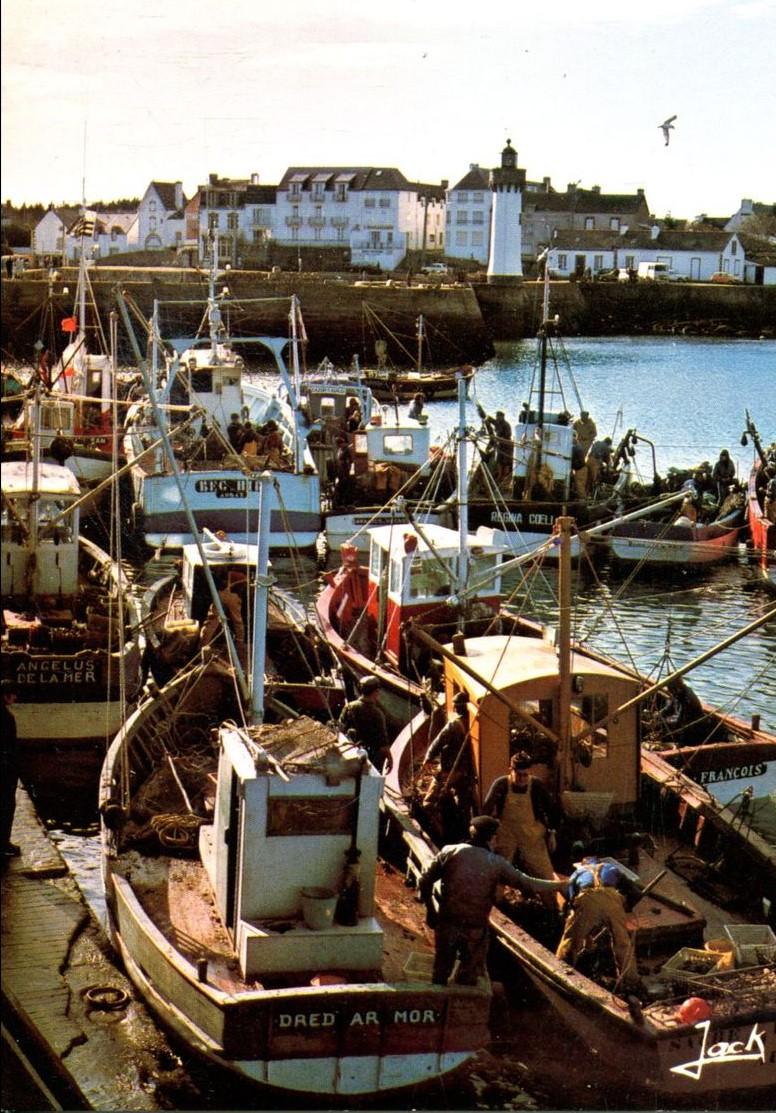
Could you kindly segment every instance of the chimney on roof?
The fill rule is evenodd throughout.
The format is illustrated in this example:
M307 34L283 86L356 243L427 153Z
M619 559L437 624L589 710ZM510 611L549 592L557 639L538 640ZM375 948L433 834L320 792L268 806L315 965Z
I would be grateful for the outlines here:
M215 173L210 173L208 180L210 185L215 185L218 180L218 175Z
M637 196L643 198L644 196L644 188L642 187L638 187L636 193L637 191Z
M175 200L175 208L179 210L183 208L184 204L184 197L182 185L181 181L177 181L174 186Z
M660 233L660 227L657 223L653 223L650 228L650 236L652 240L657 239Z
M741 216L748 216L753 214L753 203L752 199L742 199L740 208Z
M469 166L469 170L471 171L479 169L479 164L477 163L470 163Z
M449 186L449 180L447 179L441 179L441 188L447 190Z
M550 192L551 186L551 181L550 176L544 176L542 182L543 188L545 192Z
M259 185L259 174L255 172L251 173L251 185L255 186Z

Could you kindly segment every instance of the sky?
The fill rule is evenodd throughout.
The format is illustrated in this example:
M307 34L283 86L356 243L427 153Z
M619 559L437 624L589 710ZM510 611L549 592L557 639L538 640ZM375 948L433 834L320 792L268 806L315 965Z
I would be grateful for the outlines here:
M150 180L182 181L187 197L212 174L276 184L288 165L395 165L412 181L456 183L473 163L493 168L508 137L530 181L548 176L557 190L573 182L611 192L633 192L641 186L655 216L731 215L744 197L772 204L776 196L776 0L587 0L543 0L541 5L502 0L211 0L3 0L1 198L15 202L79 202L84 191L90 201L142 196ZM676 114L670 144L665 147L659 124Z

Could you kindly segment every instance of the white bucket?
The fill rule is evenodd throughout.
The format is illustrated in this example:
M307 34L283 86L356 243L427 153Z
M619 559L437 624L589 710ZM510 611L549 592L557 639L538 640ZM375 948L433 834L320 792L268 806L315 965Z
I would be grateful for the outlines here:
M308 887L301 890L303 918L307 926L312 930L325 930L332 927L337 899L336 893L329 889L320 887Z

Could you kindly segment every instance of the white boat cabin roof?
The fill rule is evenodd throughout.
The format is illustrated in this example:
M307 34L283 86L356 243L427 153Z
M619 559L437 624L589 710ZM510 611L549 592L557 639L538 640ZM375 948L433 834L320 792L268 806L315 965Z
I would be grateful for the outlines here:
M392 558L411 554L416 558L433 552L435 556L444 559L458 558L460 551L459 531L431 523L422 526L422 533L415 527L409 524L403 526L391 525L378 526L369 530L370 546L381 550ZM481 526L475 534L468 534L466 540L468 550L479 557L507 552L507 546L493 541L493 530Z
M76 499L81 493L77 478L68 468L59 465L41 462L38 467L37 489L40 494L45 495L68 496ZM9 461L2 464L2 491L8 498L31 493L34 489L33 463L25 461Z
M258 564L258 545L237 543L227 539L210 538L206 536L202 543L205 559L209 567L249 566L255 568ZM196 544L191 543L183 546L183 559L185 564L195 568L201 568L204 562Z

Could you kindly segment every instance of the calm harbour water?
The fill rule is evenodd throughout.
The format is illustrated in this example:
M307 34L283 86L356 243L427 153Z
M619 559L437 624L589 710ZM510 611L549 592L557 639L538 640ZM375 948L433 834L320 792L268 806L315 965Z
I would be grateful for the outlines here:
M659 472L716 459L723 446L731 452L742 480L749 472L753 450L739 445L747 407L766 444L776 438L776 342L649 339L567 340L565 347L583 405L596 420L601 436L633 427L654 442ZM616 656L630 658L644 673L653 673L667 647L675 667L691 660L774 605L742 551L738 559L698 579L675 576L630 583L602 572L600 582L580 577L575 586L575 635ZM508 1025L486 1055L460 1077L426 1092L378 1103L381 1109L654 1109L655 1103L609 1085L604 1065L594 1064L586 1048L566 1034L543 1003L517 992L511 1000ZM703 698L744 718L759 712L764 726L776 731L776 618L691 674L689 680ZM472 425L478 425L474 404L479 401L490 413L502 408L513 424L522 401L527 398L536 361L533 343L500 345L496 357L478 371L468 411ZM262 1099L228 1083L217 1082L194 1066L199 1088L193 1104L190 1093L178 1109L278 1109L278 1098ZM101 908L97 838L57 832L61 848L98 913ZM313 561L274 560L276 577L311 601L319 573ZM542 619L554 619L555 572L549 571L532 590L531 606ZM456 402L439 402L427 407L435 438L442 441L457 419ZM652 458L642 445L638 458L646 476L652 478ZM580 407L572 389L563 403L574 414ZM624 631L629 653L623 647L620 631Z

